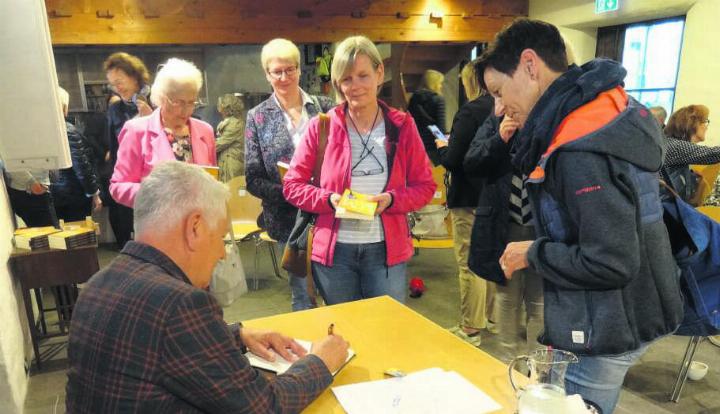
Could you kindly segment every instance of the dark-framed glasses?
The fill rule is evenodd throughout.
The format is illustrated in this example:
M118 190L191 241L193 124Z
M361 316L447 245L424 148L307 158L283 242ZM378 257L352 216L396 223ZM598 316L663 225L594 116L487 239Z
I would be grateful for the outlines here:
M293 66L283 69L277 69L272 71L268 71L268 73L273 79L278 80L282 79L283 74L288 78L292 77L296 75L298 71L297 66Z

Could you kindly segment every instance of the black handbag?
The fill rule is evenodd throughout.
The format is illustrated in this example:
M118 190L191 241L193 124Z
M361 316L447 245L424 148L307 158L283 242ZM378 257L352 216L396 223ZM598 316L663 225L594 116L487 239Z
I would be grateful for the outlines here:
M307 277L309 286L312 282L311 262L312 242L313 230L315 223L316 215L302 210L298 210L295 224L287 241L281 262L281 266L290 273L298 277ZM318 149L314 168L310 183L315 186L319 187L321 170L325 153L325 149L327 145L329 118L325 113L319 113L319 136Z

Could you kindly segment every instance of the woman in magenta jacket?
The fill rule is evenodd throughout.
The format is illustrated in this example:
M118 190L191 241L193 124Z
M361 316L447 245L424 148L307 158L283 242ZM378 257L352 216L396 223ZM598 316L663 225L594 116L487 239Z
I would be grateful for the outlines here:
M157 109L148 116L133 119L126 122L118 137L119 147L115 166L110 185L110 192L114 200L121 204L132 208L141 180L149 174L154 166L162 161L177 160L205 166L216 166L216 153L213 129L209 124L191 117L197 103L198 94L202 84L202 74L193 63L172 57L158 72L153 83L151 99Z
M284 178L283 194L288 201L303 210L317 214L312 253L313 277L326 303L333 304L388 294L400 302L406 301L406 263L414 253L406 214L422 207L432 199L436 186L432 177L430 163L412 117L388 106L377 99L377 92L385 77L382 60L374 44L363 36L354 36L346 39L337 46L331 70L332 83L343 103L329 112L330 122L319 188L309 184L315 164L319 138L318 118L314 119L294 154L289 170ZM373 220L338 219L334 214L342 193L347 189L370 196L378 204Z

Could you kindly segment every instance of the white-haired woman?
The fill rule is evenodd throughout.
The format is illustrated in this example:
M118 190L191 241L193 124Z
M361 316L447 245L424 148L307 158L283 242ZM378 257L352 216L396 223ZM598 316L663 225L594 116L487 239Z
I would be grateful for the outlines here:
M216 148L219 171L219 179L223 182L228 182L234 177L244 175L245 170L244 165L244 130L245 124L242 118L244 109L244 105L240 97L233 94L224 94L218 98L217 110L224 119L217 125L217 133Z
M171 57L156 74L152 89L151 101L157 108L148 116L133 119L126 122L118 137L119 145L117 160L110 186L110 193L117 202L128 207L133 207L135 196L139 188L141 180L148 175L157 163L168 160L176 160L201 165L216 166L215 140L213 130L209 124L191 117L197 103L198 94L202 84L202 74L192 62Z
M296 45L285 39L274 39L262 47L261 62L267 79L273 90L273 94L266 100L248 111L245 134L245 168L248 191L262 200L263 214L259 222L272 238L278 241L282 248L287 240L294 225L297 209L286 201L282 193L282 184L277 165L279 161L288 163L308 126L310 119L319 113L328 111L335 103L327 97L309 95L299 87L300 69L300 52ZM292 292L292 307L294 311L311 308L312 304L306 290L306 279L289 274L289 279Z
M331 81L343 103L329 112L329 127L319 186L310 184L319 145L319 128L317 120L313 120L296 151L284 180L284 194L288 201L305 211L317 214L312 251L312 271L314 279L326 303L333 304L388 294L400 302L405 302L407 288L406 263L414 254L406 214L421 208L431 200L436 187L432 177L430 164L412 117L405 113L389 107L377 98L378 91L384 80L384 68L377 47L363 35L345 39L337 47L331 69ZM372 220L341 219L335 216L335 210L342 195L346 189L369 195L371 200L378 203Z

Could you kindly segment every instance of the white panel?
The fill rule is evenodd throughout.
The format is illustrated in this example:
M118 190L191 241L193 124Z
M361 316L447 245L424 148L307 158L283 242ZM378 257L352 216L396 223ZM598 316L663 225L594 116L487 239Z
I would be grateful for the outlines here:
M0 6L0 108L0 152L9 171L30 168L53 169L70 167L71 163L65 124L57 94L57 79L45 6L43 0L31 0L13 1L1 0Z

